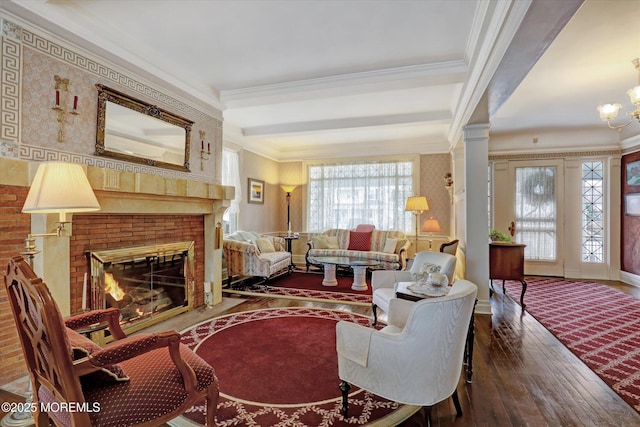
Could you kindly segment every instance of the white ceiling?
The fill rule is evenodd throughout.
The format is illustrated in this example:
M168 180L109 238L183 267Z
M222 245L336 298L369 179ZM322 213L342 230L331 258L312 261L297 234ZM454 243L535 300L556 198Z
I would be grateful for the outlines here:
M171 86L178 93L223 110L225 140L278 160L377 154L447 152L458 139L460 128L469 119L527 12L528 0L397 0L359 1L285 0L205 1L15 0L2 7L113 61ZM496 151L527 149L519 140L539 135L544 144L549 131L595 135L606 144L619 144L620 138L640 134L640 123L630 124L621 135L599 122L596 105L614 100L630 110L625 91L637 83L637 75L630 61L640 55L639 0L586 0L535 66L491 120L491 135L496 137ZM554 0L534 0L551 18L559 4ZM524 43L535 38L527 33Z

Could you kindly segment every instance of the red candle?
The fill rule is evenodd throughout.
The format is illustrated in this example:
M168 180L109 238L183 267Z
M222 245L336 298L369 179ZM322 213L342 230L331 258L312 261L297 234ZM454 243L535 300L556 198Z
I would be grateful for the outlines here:
M207 144L208 149L207 152L210 153L210 143Z
M202 139L201 144L201 151L204 151L204 142Z
M73 110L77 110L78 96L74 96L73 109Z
M58 106L59 106L60 102L60 94L59 90L56 90L56 100L55 105Z

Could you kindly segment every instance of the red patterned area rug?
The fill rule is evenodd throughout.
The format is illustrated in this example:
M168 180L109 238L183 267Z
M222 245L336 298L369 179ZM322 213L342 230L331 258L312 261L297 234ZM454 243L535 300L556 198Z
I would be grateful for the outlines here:
M323 273L309 273L293 272L292 274L273 279L267 286L261 285L249 286L242 289L222 289L225 294L255 295L273 297L339 303L364 306L370 306L372 302L370 283L368 279L369 288L365 291L357 291L350 289L354 279L351 275L337 277L338 286L328 287L322 285Z
M526 310L551 332L619 395L640 413L640 300L608 286L593 282L558 279L527 279L528 286L525 295ZM506 282L506 289L508 294L515 296L514 300L518 302L522 286L517 282Z
M369 326L370 318L361 315L334 310L295 307L260 310L233 314L206 321L184 331L182 341L215 368L219 380L220 398L216 420L218 426L290 426L294 427L319 426L390 426L399 424L417 411L419 407L399 404L379 397L356 387L352 388L349 401L350 417L346 420L342 417L337 362L335 327L337 322L343 320ZM204 400L170 424L182 426L199 426L204 424Z

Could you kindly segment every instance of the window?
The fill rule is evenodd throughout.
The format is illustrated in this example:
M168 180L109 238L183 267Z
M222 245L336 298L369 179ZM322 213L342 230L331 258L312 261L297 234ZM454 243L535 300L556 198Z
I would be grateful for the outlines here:
M310 165L308 169L309 187L307 226L308 231L322 231L332 228L353 228L361 223L374 224L377 228L387 230L392 229L410 232L413 218L411 213L404 210L406 199L413 194L413 161L382 161L378 162Z
M240 202L242 199L242 195L239 170L239 157L237 152L225 149L223 149L222 156L222 185L232 186L235 187L235 197L231 202L230 206L223 215L223 229L225 234L229 234L237 230L237 221L239 210Z
M582 163L582 251L581 256L583 262L594 263L600 263L604 262L604 186L603 161L589 161Z

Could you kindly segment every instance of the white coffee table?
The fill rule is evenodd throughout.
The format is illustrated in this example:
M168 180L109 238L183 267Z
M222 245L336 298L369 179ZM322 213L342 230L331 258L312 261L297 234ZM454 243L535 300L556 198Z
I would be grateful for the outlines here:
M337 266L348 266L352 268L354 275L354 280L351 289L360 291L367 290L368 286L366 282L366 272L367 268L380 265L380 261L368 260L362 260L345 257L333 257L315 256L308 259L313 263L318 264L322 264L324 268L324 278L322 284L324 286L337 286L336 271Z

